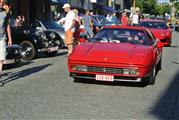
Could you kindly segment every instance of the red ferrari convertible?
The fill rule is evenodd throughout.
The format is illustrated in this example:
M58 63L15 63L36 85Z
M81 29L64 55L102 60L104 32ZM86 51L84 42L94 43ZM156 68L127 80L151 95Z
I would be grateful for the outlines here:
M144 21L140 23L140 25L149 29L155 36L157 38L166 46L170 46L171 44L172 35L172 31L166 24L166 23L161 20L144 20Z
M75 47L73 51L68 58L68 68L71 76L76 80L79 78L88 79L93 79L99 81L109 81L111 82L116 81L139 82L144 82L148 84L154 84L156 76L156 71L161 68L162 54L162 50L163 44L159 40L157 41L153 34L148 30L144 28L140 27L136 27L130 26L131 27L112 26L108 26L99 31L90 41L91 42L83 43Z

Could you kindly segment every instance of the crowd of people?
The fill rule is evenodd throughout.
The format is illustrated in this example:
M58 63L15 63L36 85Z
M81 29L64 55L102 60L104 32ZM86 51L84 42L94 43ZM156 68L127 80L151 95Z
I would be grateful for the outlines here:
M65 17L59 20L57 23L63 24L63 25L65 29L65 44L67 45L68 49L68 55L72 52L73 48L73 46L79 44L79 40L80 32L79 27L80 29L80 25L83 25L84 32L87 36L87 38L89 38L93 37L94 33L94 29L92 17L93 16L93 12L89 10L86 10L84 15L81 17L79 17L79 13L77 9L71 9L71 8L70 4L66 3L67 4L64 4L62 8L63 8L66 13L67 13ZM140 14L139 10L134 11L136 12L132 12L129 14L127 14L127 11L123 10L120 17L117 17L116 13L108 14L106 16L106 20L109 21L118 21L120 22L122 26L133 25L135 26L139 24L143 17L140 16ZM73 41L74 40L76 41Z

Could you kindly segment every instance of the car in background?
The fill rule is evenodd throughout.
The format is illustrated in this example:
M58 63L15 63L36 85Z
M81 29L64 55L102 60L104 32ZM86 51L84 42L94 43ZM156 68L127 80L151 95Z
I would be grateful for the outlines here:
M55 56L58 52L58 50L64 46L63 41L60 35L50 29L44 29L38 26L38 25L40 25L35 22L29 25L19 26L11 26L11 31L13 42L13 44L17 44L22 46L22 59L25 60L31 60L35 58L38 53L44 53L48 56ZM36 27L34 26L37 25Z
M117 25L121 25L121 23L118 19L114 19L110 21L108 20L105 21L105 26L112 26Z
M154 35L154 36L160 40L165 46L170 46L172 41L172 30L168 27L166 23L160 20L155 20L145 19L147 20L143 20L140 24L140 26L148 28Z
M55 33L57 36L58 34L58 36L61 40L63 42L63 46L65 46L64 41L65 37L65 33L64 28L62 25L63 24L58 24L57 22L49 20L35 20L35 21L31 23L31 28L33 29L37 29L43 31L51 31Z
M162 52L163 44L158 40L154 36L150 31L146 29L141 27L131 26L126 27L122 26L107 26L98 32L94 37L89 40L91 41L86 43L82 43L75 47L73 51L68 58L68 69L71 77L72 77L76 80L81 79L85 81L85 79L89 79L99 81L105 81L112 82L116 81L137 82L143 82L149 84L154 84L156 76L157 70L161 69L162 59Z
M93 15L92 17L93 27L93 31L95 35L99 30L105 26L106 19L105 16L101 15Z

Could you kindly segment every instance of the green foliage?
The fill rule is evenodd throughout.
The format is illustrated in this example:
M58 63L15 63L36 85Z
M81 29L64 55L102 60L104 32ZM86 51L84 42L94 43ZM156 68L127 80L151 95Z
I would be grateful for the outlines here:
M155 15L164 15L164 13L169 13L170 12L170 8L169 5L161 6L157 5L157 0L136 0L136 6L139 7L141 12L143 13ZM179 7L179 4L178 5Z

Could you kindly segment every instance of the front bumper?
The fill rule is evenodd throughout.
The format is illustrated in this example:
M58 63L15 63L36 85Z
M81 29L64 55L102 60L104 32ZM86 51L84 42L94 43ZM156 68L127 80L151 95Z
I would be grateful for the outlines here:
M142 78L133 77L123 76L114 76L114 79L111 81L117 81L132 82L142 82ZM74 78L80 78L81 80L81 78L85 79L89 79L96 80L96 74L86 74L74 73L70 73L70 76ZM103 81L105 80L100 80Z
M50 47L46 48L38 49L38 52L49 52L47 53L58 51L59 49L59 47L57 46L53 47Z

